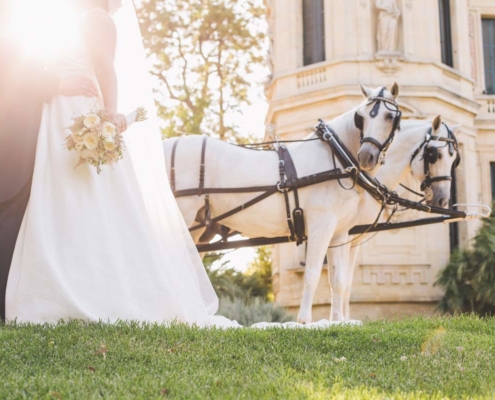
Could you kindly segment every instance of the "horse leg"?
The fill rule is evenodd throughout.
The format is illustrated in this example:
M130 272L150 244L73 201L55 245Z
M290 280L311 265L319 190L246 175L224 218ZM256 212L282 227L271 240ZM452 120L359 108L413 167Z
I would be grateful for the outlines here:
M327 221L320 219L320 223L313 227L310 225L308 228L308 242L305 273L304 276L304 289L300 308L297 321L304 324L312 322L312 306L314 297L321 274L324 259L327 247L335 229L336 221L331 221L327 225ZM323 228L321 222L323 222Z
M334 321L343 321L345 317L345 298L347 281L347 277L349 269L348 267L350 244L345 245L329 249L327 253L329 265L333 265L333 270L330 276L331 294L332 294L330 319ZM333 242L339 244L348 242L348 235L344 234L333 240Z
M357 260L357 256L359 252L360 246L351 247L349 255L349 260L347 274L347 279L345 292L344 303L344 312L345 320L350 320L350 300L352 288L353 278Z
M327 250L327 260L328 272L327 277L331 295L332 298L331 303L330 318L334 311L335 304L333 300L333 292L335 277L335 273L336 269L334 263L334 258L333 249L329 247Z

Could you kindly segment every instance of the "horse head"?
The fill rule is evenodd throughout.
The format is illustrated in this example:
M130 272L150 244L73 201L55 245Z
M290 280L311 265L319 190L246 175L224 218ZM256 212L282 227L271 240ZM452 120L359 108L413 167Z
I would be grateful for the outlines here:
M457 140L454 134L460 126L450 127L442 121L441 116L437 115L432 122L431 127L428 131L422 144L416 149L411 159L411 167L412 173L421 183L421 189L425 195L426 204L439 207L444 207L448 206L450 198L452 177L453 170L460 164L460 154Z
M399 93L399 86L395 82L390 91L383 87L371 89L361 85L361 89L366 101L359 106L355 114L354 121L356 126L360 131L360 138L361 146L358 155L358 160L361 168L366 171L372 170L380 162L384 162L385 155L394 138L396 131L400 129L401 112L396 101Z

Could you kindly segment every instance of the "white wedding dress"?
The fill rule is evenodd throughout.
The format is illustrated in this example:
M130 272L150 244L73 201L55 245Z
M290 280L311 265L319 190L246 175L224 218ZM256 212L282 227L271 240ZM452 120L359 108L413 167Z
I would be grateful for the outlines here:
M153 181L147 198L143 188L141 165L134 164L132 154L132 134L138 142L146 123L136 124L126 134L129 150L121 161L112 167L104 167L100 176L92 166L84 165L77 167L78 155L63 148L72 116L88 113L98 107L98 98L56 96L49 105L44 106L39 135L31 198L21 228L9 276L6 300L7 320L37 323L55 323L61 320L107 321L130 320L163 323L176 321L205 326L213 325L234 326L238 324L221 317L212 317L218 306L218 300L206 274L169 187L162 155L157 161L162 163L158 195L152 199ZM87 76L97 81L86 47L82 40L58 60L56 70L60 76ZM157 151L162 152L157 129Z
M6 297L6 316L8 321L36 323L54 323L72 320L115 322L123 320L166 324L175 321L205 327L240 327L239 323L215 315L218 308L218 299L211 284L168 184L159 131L149 82L138 77L145 64L135 66L137 57L145 61L139 29L131 1L126 0L121 23L116 15L120 44L117 49L117 71L119 79L119 107L121 112L131 112L138 106L146 106L150 115L149 121L131 126L125 134L127 149L122 160L112 167L104 167L100 175L89 164L76 167L79 155L64 148L72 116L90 113L101 105L101 99L57 96L44 108L39 134L31 197L20 231L9 276ZM55 67L60 76L87 76L97 81L84 40L64 52ZM259 323L256 328L280 327L304 327L300 324ZM324 320L303 326L309 328L323 328L334 324ZM119 46L123 51L119 59Z

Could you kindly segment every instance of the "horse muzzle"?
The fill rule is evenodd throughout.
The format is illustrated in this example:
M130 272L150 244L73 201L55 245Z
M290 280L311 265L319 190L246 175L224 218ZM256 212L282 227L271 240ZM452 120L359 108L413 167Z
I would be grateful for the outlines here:
M358 154L358 159L361 169L365 171L369 171L373 169L377 164L379 160L380 154L380 150L375 146L369 143L363 143L360 150Z
M425 196L426 204L431 206L443 208L447 207L449 203L450 199L450 193L443 189L437 189L437 190L427 187L424 192Z

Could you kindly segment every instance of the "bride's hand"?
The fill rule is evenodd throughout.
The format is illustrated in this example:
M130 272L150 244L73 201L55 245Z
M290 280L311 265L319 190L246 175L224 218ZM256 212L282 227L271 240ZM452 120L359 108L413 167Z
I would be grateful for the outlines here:
M125 132L127 129L127 123L126 116L122 114L117 113L115 110L106 110L106 115L115 126L118 132L121 133Z

